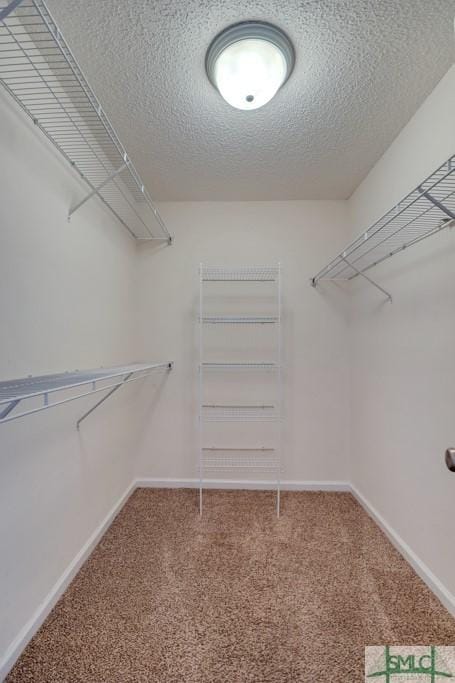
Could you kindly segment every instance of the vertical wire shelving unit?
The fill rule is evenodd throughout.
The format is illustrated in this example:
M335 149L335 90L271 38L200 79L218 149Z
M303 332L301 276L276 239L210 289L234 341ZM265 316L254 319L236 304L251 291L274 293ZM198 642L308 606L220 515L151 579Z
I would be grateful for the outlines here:
M199 511L202 516L203 504L203 490L209 474L219 472L228 473L267 473L273 477L271 481L276 483L276 514L280 517L280 495L282 436L282 372L281 295L281 266L260 266L222 267L199 264L199 386L198 390L199 456ZM273 348L274 360L223 361L214 362L207 360L204 330L209 326L222 326L222 329L237 325L244 329L252 325L271 326L275 329ZM236 288L246 283L273 283L272 305L274 309L273 314L267 313L231 315L206 314L206 285L213 282L224 283L237 283ZM257 401L253 403L241 401L206 402L206 386L208 375L215 372L222 376L231 372L247 379L239 384L239 391L249 380L252 373L273 373L273 399ZM206 445L206 424L215 422L222 423L258 422L276 422L277 431L274 445L242 446ZM236 296L240 297L241 291L236 289ZM224 339L230 339L227 331Z

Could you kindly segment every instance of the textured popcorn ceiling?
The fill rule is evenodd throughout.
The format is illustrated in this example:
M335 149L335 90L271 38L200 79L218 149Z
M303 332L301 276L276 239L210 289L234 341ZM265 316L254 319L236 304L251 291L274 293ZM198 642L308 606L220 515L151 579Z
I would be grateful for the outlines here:
M455 0L48 0L49 7L153 196L159 200L347 198L453 62ZM207 80L204 67L205 52L212 38L227 25L246 19L259 19L275 23L288 33L297 50L296 68L286 85L267 106L247 113L230 108Z

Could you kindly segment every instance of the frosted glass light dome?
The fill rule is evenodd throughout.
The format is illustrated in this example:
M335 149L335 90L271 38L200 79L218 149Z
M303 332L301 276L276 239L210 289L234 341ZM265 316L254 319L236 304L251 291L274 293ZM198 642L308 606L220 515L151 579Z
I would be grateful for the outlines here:
M270 101L289 76L294 64L294 50L288 37L280 30L272 25L260 22L246 22L229 27L219 34L210 45L206 58L206 69L210 80L227 102L236 109L251 110L261 107Z

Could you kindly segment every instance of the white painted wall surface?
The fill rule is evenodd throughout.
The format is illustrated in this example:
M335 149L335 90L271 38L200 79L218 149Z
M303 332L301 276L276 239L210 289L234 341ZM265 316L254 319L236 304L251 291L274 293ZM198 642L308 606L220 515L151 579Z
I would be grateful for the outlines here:
M4 92L0 94L0 269L2 285L0 289L1 332L0 341L0 379L134 361L134 272L135 244L102 206L91 200L68 224L66 217L69 205L85 191L73 172L57 156L46 140ZM132 481L136 434L132 430L129 396L134 395L136 383L124 389L86 420L78 434L74 421L102 395L83 399L0 426L0 659L83 545Z
M446 447L455 445L455 358L454 349L455 327L455 231L447 230L378 266L369 274L393 294L393 304L383 303L381 294L364 282L355 282L350 340L351 355L352 453L351 471L353 483L445 586L455 595L455 546L451 524L455 499L455 476L446 469L443 458ZM353 233L357 234L380 216L455 152L455 67L453 67L409 123L351 198L350 203Z
M0 261L4 286L0 290L2 324L0 368L1 379L141 360L171 358L176 361L175 371L126 387L88 419L78 434L74 421L95 401L91 397L0 426L0 530L1 546L0 665L24 636L24 631L75 557L136 476L193 478L196 453L195 400L197 349L194 336L199 262L252 263L283 261L283 285L286 395L285 478L314 480L347 480L348 437L346 296L328 300L307 285L316 263L321 263L346 240L346 202L312 202L201 204L169 204L162 209L176 235L175 247L137 247L97 201L92 201L67 223L67 209L86 190L10 98L2 95L0 141L2 160L0 167L1 207ZM134 460L139 451L140 463L135 469Z
M174 359L173 373L126 387L87 421L78 435L74 423L94 399L81 400L0 427L0 659L134 478L194 478L197 455L196 406L198 263L242 264L283 262L284 411L285 426L283 479L294 481L352 481L443 583L455 593L454 552L450 528L455 480L442 463L444 448L455 444L453 378L455 233L447 232L376 268L375 275L394 294L394 305L382 305L378 293L361 282L354 283L351 327L347 325L351 296L347 289L331 284L312 289L307 280L344 245L350 229L354 233L369 225L455 150L455 72L453 68L347 203L342 201L195 203L167 203L160 208L176 238L173 248L145 245L138 249L103 208L93 202L67 223L68 208L84 189L25 117L3 94L0 101L0 211L1 333L0 374L1 378L150 359Z
M197 323L199 287L198 270L200 262L217 265L282 264L284 387L284 480L347 480L348 430L347 295L343 292L329 297L309 286L309 277L347 240L346 201L290 202L163 203L160 210L175 234L175 243L172 249L158 251L152 246L144 245L138 252L139 330L139 355L170 356L175 360L175 368L163 388L161 397L144 431L136 472L138 477L173 478L195 478L198 447L197 434L197 377L198 351ZM251 445L255 442L263 445L264 424L255 423L255 436L247 436L245 426L225 425L213 433L213 442L205 445ZM241 334L226 327L225 334L237 335ZM242 330L247 340L252 331ZM227 285L232 293L238 285ZM230 473L218 475L228 479Z

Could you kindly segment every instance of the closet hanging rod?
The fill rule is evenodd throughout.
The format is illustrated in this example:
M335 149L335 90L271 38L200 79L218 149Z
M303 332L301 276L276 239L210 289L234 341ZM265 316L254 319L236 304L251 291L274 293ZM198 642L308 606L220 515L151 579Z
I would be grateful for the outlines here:
M68 218L87 201L96 197L108 208L130 235L139 241L159 240L172 243L172 237L110 121L100 104L43 0L0 0L0 82L14 99L88 186L89 191L69 208Z

